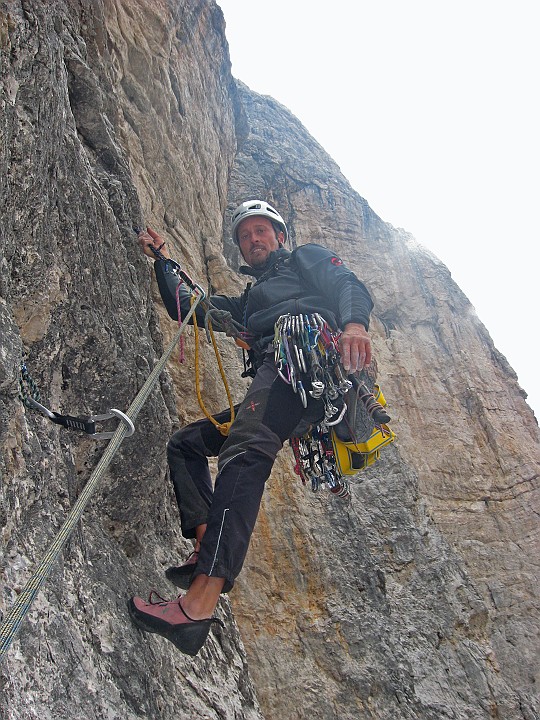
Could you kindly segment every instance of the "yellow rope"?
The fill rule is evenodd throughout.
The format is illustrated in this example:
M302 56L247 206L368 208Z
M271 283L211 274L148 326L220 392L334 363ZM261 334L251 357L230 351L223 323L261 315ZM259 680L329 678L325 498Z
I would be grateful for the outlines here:
M210 319L208 321L208 327L214 351L216 357L222 380L228 399L231 415L231 420L224 423L219 423L207 410L204 404L200 388L199 357L199 331L196 316L197 315L193 314L193 320L195 347L195 382L198 401L201 409L207 418L212 422L222 435L227 436L231 426L235 418L235 413L234 406L227 381Z

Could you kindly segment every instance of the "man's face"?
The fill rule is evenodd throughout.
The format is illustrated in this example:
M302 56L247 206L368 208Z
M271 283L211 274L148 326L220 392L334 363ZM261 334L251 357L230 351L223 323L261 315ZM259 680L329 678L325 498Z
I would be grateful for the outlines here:
M261 216L251 216L242 221L238 228L237 233L240 249L245 261L252 267L259 267L265 264L271 252L276 251L284 240L284 234L280 231L276 238L276 233L269 219Z

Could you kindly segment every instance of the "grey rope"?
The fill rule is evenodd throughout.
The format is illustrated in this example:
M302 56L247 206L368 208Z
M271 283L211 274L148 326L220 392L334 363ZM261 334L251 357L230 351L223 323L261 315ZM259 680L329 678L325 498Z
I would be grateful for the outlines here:
M86 506L119 447L126 435L131 434L129 424L121 422L110 441L104 453L86 485L76 501L58 533L50 545L42 559L0 625L0 662L2 661L18 631L37 594L49 575L61 551L81 517ZM169 357L174 350L188 322L200 301L205 298L204 291L197 285L200 294L195 295L195 299L188 313L177 330L173 339L150 374L126 413L128 419L135 420L153 388Z

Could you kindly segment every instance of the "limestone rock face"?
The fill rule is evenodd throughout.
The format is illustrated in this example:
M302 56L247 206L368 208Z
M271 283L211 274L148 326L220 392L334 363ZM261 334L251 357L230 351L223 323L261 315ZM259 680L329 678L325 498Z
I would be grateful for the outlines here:
M173 358L138 417L136 435L125 440L23 623L0 668L0 717L4 719L193 718L389 718L530 720L540 717L538 663L540 657L538 571L538 426L513 373L443 264L406 234L382 221L350 186L333 161L284 107L232 80L222 12L212 0L56 0L10 0L0 4L0 446L0 609L4 617L46 551L107 445L57 426L23 406L18 397L19 369L24 359L47 407L77 416L128 408L176 328L161 308L149 262L139 251L133 226L149 225L164 235L174 256L194 279L214 291L237 294L245 282L236 272L240 259L229 235L229 214L238 201L259 195L276 204L288 222L293 246L316 241L333 249L366 282L375 300L371 334L398 441L354 483L350 502L304 488L294 474L291 450L283 449L268 485L244 572L218 611L227 628L215 630L197 659L186 658L161 638L141 634L128 620L125 603L132 593L174 595L162 571L189 553L166 474L165 443L176 425L200 416L193 383L194 333L187 331L184 365ZM211 349L201 340L203 393L211 411L227 406ZM220 345L235 401L245 390L238 348L225 339Z
M328 497L313 496L290 482L291 459L285 456L266 497L249 563L240 580L243 592L235 607L257 688L272 688L277 673L289 692L259 691L269 716L287 715L287 707L301 685L307 717L479 717L537 717L538 639L538 427L512 372L444 265L406 234L384 223L350 187L321 147L301 133L298 122L279 104L240 87L251 133L240 145L231 181L232 196L257 195L269 196L284 213L295 246L311 240L332 248L365 280L376 302L371 329L380 370L379 377L388 400L398 441L376 465L361 475L348 505Z
M62 413L86 415L129 406L162 351L163 338L174 326L169 320L161 324L153 302L150 266L137 246L133 225L151 224L182 246L186 268L206 286L209 266L218 278L227 271L218 254L229 173L236 145L232 82L220 10L211 2L124 2L4 2L0 7L2 66L0 193L2 211L0 327L2 334L0 370L2 463L0 529L2 540L1 610L5 613L32 573L107 445L60 428L23 407L17 396L17 382L22 354L47 406ZM164 568L186 556L191 546L181 538L177 511L166 474L165 445L178 415L170 375L165 374L138 418L136 435L125 441L4 660L1 671L1 717L16 720L30 718L261 718L243 647L227 600L219 611L227 623L227 632L216 631L195 661L181 655L164 639L142 635L128 620L126 601L131 594L147 595L151 587L173 598L176 592L163 576ZM196 415L191 367L181 366L177 397L183 418Z

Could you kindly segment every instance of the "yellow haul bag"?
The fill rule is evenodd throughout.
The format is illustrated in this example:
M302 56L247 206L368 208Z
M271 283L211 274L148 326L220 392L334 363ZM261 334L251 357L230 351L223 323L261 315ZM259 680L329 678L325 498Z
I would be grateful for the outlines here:
M346 442L339 439L332 428L331 437L337 468L342 475L355 475L376 461L380 455L380 449L395 440L395 434L388 426L383 424L379 427L374 428L371 435L367 441L362 443Z

